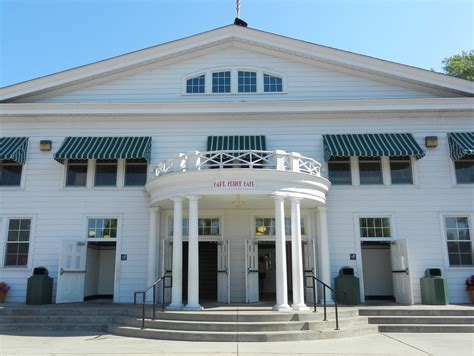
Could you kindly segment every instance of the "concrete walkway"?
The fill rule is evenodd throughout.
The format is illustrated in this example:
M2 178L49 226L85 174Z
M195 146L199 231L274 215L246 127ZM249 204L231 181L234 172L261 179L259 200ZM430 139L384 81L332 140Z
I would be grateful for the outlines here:
M474 334L407 334L397 333L372 335L341 339L310 341L262 343L209 343L166 341L129 338L107 334L49 333L38 332L23 334L17 332L13 335L0 335L0 355L4 356L11 355L215 355L257 355L261 356L280 355L373 355L381 356L386 355L439 355L472 356L474 352Z

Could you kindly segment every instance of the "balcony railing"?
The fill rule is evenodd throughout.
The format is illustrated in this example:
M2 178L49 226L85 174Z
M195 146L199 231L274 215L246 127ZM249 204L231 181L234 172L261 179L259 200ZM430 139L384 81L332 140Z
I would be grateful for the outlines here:
M298 153L294 152L289 153L281 150L271 151L248 150L244 151L238 150L225 150L221 151L211 151L203 152L195 151L184 154L180 153L173 158L159 163L154 169L155 176L158 177L172 173L201 170L212 169L240 168L257 169L272 169L280 171L288 171L309 174L315 176L320 176L320 170L321 164L313 159L303 156Z

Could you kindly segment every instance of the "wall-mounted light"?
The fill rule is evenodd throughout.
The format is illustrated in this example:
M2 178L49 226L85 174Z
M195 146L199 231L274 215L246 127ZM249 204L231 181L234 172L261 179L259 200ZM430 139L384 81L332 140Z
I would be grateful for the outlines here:
M52 147L52 141L50 140L41 140L40 143L40 150L43 151L51 151Z
M436 148L438 145L438 140L437 136L429 136L425 137L425 146L428 148Z

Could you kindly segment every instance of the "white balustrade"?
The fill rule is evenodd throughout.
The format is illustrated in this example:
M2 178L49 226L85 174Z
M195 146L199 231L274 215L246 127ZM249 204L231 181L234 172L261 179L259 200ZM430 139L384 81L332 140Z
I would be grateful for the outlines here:
M157 177L173 173L196 170L211 169L238 168L261 169L272 169L280 171L289 171L309 174L320 177L321 163L295 152L289 153L281 150L271 151L249 150L223 150L221 151L209 151L205 152L193 151L186 154L181 153L176 155L174 158L160 162L154 169L155 176Z

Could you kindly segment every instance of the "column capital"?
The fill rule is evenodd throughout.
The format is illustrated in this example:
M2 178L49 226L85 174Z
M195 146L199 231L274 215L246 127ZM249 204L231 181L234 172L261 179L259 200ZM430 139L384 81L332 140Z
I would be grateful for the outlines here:
M151 213L156 213L160 211L160 207L151 207L149 208L150 212Z
M190 195L192 196L187 196L186 198L191 201L197 201L203 197L196 195Z
M318 213L319 212L327 212L327 207L325 206L317 206Z
M172 197L171 200L175 202L182 202L184 201L184 197Z
M290 199L291 202L301 202L299 201L303 200L303 198L294 196L291 196Z
M271 198L277 201L284 201L286 197L285 195L275 194L271 194Z

